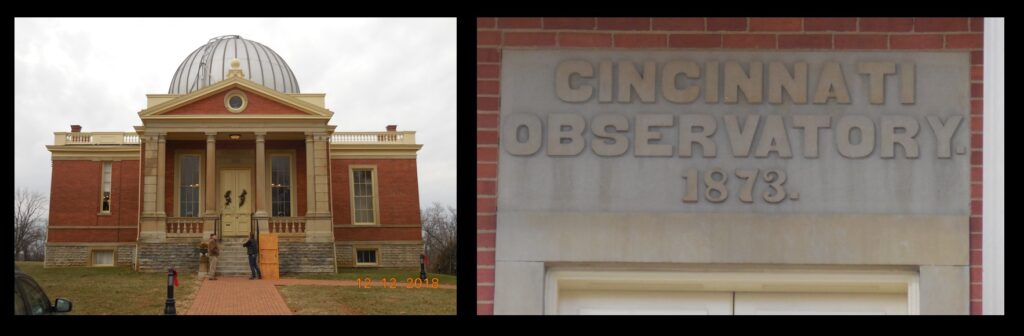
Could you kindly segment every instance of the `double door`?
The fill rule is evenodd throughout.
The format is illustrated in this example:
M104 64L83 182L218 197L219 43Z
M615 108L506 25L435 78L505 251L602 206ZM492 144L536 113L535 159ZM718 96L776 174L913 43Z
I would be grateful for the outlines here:
M252 187L251 170L247 169L223 169L220 174L221 215L223 236L246 236L250 233L251 227L252 203L255 202L255 195Z
M730 292L664 291L580 290L566 290L559 294L559 314L601 315L833 315L898 315L907 314L906 294L894 293L840 293L790 292Z

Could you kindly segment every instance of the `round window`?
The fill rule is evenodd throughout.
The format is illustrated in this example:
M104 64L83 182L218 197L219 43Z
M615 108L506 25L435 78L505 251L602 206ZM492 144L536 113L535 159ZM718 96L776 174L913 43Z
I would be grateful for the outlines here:
M235 113L239 113L246 109L247 105L247 101L245 93L239 90L234 90L227 93L224 98L224 105L226 109L230 112Z

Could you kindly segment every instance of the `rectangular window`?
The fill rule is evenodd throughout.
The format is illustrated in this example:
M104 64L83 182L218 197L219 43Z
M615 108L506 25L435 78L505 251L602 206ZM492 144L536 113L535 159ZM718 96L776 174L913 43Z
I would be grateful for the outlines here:
M373 169L355 169L353 172L353 205L355 221L356 224L375 224L373 178Z
M108 213L110 212L111 202L111 162L103 162L102 173L102 187L101 212Z
M179 196L179 216L184 217L199 217L199 200L200 192L199 175L200 157L197 155L185 155L180 157Z
M357 265L377 265L377 249L357 249Z
M113 266L114 264L113 255L113 251L109 250L104 251L92 251L92 266Z
M271 159L272 216L283 217L291 216L291 194L290 163L289 156L272 156Z

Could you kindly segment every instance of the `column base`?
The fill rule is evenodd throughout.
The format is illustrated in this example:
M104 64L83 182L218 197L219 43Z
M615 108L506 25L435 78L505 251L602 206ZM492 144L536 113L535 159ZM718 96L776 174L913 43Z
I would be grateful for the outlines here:
M269 220L270 216L266 213L257 212L253 215L253 219L257 222L258 229L260 233L269 233Z
M140 217L140 227L139 242L165 242L167 237L166 232L166 217L155 214L151 214Z
M216 221L221 217L216 214L204 214L203 235L203 239L209 238L209 235L216 232Z
M333 234L333 230L330 216L324 217L313 216L315 217L306 217L306 242L333 242L334 239Z

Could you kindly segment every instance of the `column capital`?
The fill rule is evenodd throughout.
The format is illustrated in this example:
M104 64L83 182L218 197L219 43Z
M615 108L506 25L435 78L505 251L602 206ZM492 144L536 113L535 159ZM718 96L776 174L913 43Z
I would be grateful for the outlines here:
M208 131L204 132L208 137L210 136L214 136L218 134L218 132L214 131Z
M254 135L259 136L264 136L268 133L265 131L253 131Z

